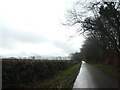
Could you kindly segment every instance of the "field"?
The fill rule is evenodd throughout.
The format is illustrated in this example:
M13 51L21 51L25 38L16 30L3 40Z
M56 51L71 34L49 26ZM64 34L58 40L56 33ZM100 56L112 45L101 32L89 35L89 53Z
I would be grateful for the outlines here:
M62 71L66 70L74 65L78 63L79 62L74 61L64 60L65 61L61 60L24 60L16 59L12 60L8 59L3 59L2 64L2 87L5 88L23 88L32 87L30 86L36 84L34 83L40 82L44 82L49 80L59 74L63 72ZM61 77L63 77L67 74L64 75L63 73L63 76ZM60 78L62 79L64 78L62 78ZM35 86L31 86L33 87ZM39 88L41 88L40 86Z

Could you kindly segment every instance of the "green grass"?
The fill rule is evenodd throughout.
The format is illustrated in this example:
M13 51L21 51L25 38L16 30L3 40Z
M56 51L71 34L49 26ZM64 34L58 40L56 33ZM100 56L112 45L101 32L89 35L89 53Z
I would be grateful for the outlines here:
M80 63L78 64L77 64L69 68L68 69L61 72L52 78L43 82L38 82L31 87L40 88L54 88L63 89L67 88L72 89L74 82L78 73L80 67Z
M115 78L119 78L120 73L120 69L117 68L112 66L113 65L100 64L93 64L91 65L101 70L107 74L110 75Z

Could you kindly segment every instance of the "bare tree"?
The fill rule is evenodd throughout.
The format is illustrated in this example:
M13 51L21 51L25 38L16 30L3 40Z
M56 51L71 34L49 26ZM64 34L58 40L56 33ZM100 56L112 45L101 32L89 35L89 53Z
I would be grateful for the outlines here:
M106 47L107 48L113 50L117 52L118 59L119 61L120 55L120 1L116 2L93 2L95 3L90 2L88 6L85 6L86 10L87 11L81 12L80 9L75 9L75 8L72 10L68 12L68 14L67 23L64 25L74 26L78 25L83 28L77 28L78 34L79 32L81 33L82 31L83 35L86 31L87 35L90 33L91 36L96 38L97 40L102 41L98 44L105 45ZM88 12L93 12L91 17L91 14L89 17ZM104 44L107 43L107 45ZM104 41L106 40L107 42ZM103 39L105 40L102 40Z

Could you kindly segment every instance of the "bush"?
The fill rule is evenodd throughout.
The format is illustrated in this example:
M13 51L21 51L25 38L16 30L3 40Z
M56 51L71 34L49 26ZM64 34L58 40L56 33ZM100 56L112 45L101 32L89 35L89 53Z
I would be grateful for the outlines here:
M3 88L12 88L25 87L27 85L31 84L35 82L40 81L51 78L52 77L61 71L66 69L71 66L77 63L78 62L72 61L67 61L69 60L64 61L60 60L57 61L53 60L27 60L13 59L15 60L11 59L3 59L2 62L2 82Z

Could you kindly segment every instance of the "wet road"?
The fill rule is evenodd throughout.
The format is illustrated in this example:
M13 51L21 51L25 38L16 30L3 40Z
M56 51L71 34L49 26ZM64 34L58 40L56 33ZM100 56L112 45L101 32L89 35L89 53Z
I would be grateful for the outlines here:
M73 89L74 90L76 88L118 88L118 80L114 79L111 77L105 74L101 71L97 69L86 63L82 62L82 64L78 75L74 84Z

